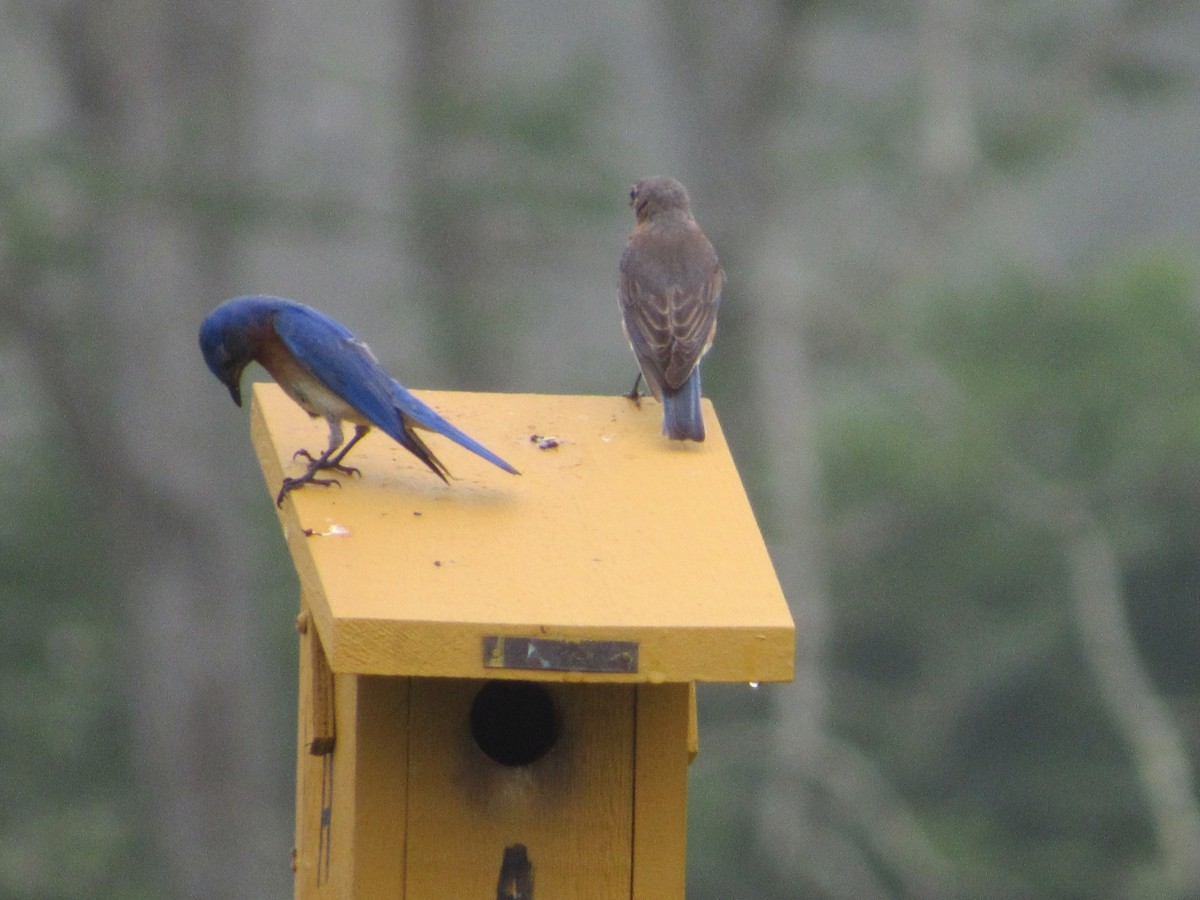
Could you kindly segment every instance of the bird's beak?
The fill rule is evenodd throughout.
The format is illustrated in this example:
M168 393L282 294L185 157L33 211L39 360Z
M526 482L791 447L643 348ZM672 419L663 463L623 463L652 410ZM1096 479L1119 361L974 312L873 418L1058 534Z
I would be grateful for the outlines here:
M228 389L233 400L238 407L242 407L242 400L240 388L240 379L227 383Z

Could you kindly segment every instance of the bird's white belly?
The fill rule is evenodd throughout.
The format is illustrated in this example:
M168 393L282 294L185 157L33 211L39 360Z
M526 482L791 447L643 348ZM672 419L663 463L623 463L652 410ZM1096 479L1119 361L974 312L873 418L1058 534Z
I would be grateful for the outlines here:
M294 379L289 383L280 384L284 391L311 416L324 418L328 420L343 420L358 424L369 424L361 414L341 397L314 379L305 379L303 383L298 383L299 379Z

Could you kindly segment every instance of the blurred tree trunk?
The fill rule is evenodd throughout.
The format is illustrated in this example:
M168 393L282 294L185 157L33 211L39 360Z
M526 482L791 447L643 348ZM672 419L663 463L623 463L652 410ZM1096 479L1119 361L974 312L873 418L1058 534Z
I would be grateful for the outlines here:
M262 646L236 488L224 478L228 446L214 440L233 410L204 370L195 344L199 319L221 298L235 292L237 248L228 213L247 163L247 73L255 6L234 0L95 3L77 0L34 10L53 47L79 133L75 235L93 249L93 265L69 278L28 275L10 309L61 418L63 434L80 461L96 527L110 538L112 567L123 602L121 622L133 733L132 753L147 838L163 866L164 896L186 898L283 896L290 880L279 801L287 779L260 733L268 715Z
M829 734L825 656L830 631L817 491L816 391L806 358L809 282L793 227L805 191L773 158L772 139L781 118L796 113L800 91L797 57L806 6L772 0L739 5L736 17L720 1L663 0L662 45L669 48L677 103L684 111L685 180L705 202L699 214L728 274L718 340L744 345L743 354L754 363L731 391L746 401L726 416L730 432L756 436L758 444L752 448L765 475L767 504L760 512L775 564L798 627L795 682L771 688L773 718L763 791L757 802L760 849L779 883L799 892L806 883L828 896L862 898L892 896L882 870L911 896L934 897L948 893L949 873L898 796L868 762Z
M813 392L804 361L805 286L795 261L801 248L783 245L792 192L779 191L768 149L770 128L792 91L791 60L800 19L794 7L768 0L740 6L736 17L718 0L697 4L686 0L663 0L661 28L673 75L674 103L683 111L684 182L691 185L700 220L717 248L728 276L721 310L718 340L746 346L745 356L755 362L732 390L747 401L731 432L755 436L758 445L742 445L762 460L768 503L760 512L778 574L797 623L796 677L792 684L772 686L772 729L763 794L758 798L760 851L780 883L818 884L832 896L883 896L873 876L835 824L820 813L827 758L827 691L824 668L828 616L815 505L816 476Z
M673 75L674 103L683 110L684 181L691 186L700 219L717 249L727 274L717 340L745 346L744 357L755 361L733 390L747 401L731 432L755 436L758 445L742 446L761 459L765 475L767 506L759 511L779 576L797 624L796 677L792 684L771 686L772 716L763 794L757 799L759 850L780 883L821 884L835 896L853 890L861 897L876 895L872 878L863 878L853 852L818 811L821 775L825 756L827 691L823 663L827 638L827 604L821 573L818 520L814 504L816 475L813 395L804 364L805 296L794 261L799 247L779 248L777 225L788 211L789 191L778 191L766 140L775 117L791 92L790 64L799 16L784 4L766 0L740 6L735 17L717 0L697 4L683 0L664 0L662 29ZM827 878L822 860L836 859L840 872ZM777 269L779 249L794 262Z
M1159 861L1153 881L1148 880L1163 897L1192 898L1200 895L1200 810L1185 737L1141 661L1131 628L1118 556L1112 541L1082 492L1041 479L1022 463L1015 452L1010 451L1003 465L1000 505L1059 538L1066 566L1069 600L1084 659L1089 666L1106 713L1124 741L1142 790L1142 797L1158 843Z
M400 0L398 14L401 30L399 41L408 63L400 79L401 107L409 113L410 145L401 157L410 215L409 227L418 269L418 294L438 348L432 356L450 361L449 386L490 387L506 383L512 359L495 351L506 323L496 295L498 286L487 253L494 244L483 232L482 206L487 202L484 187L497 181L487 170L493 162L488 143L493 138L479 128L479 98L487 92L475 63L474 42L480 39L474 24L480 11L476 5L462 0Z
M1180 899L1200 896L1200 808L1184 735L1142 663L1126 609L1127 604L1118 554L1084 490L1041 477L981 408L955 386L953 379L928 361L908 359L896 372L920 373L921 392L927 397L931 428L979 432L997 453L995 499L997 507L1058 540L1066 567L1068 598L1083 657L1094 678L1101 703L1129 752L1158 845L1158 870L1144 882L1161 896Z
M1183 736L1141 662L1125 609L1126 601L1115 547L1083 495L1039 479L998 436L993 441L1006 454L1003 504L1018 508L1035 526L1058 535L1066 562L1072 611L1081 646L1109 717L1126 742L1158 841L1160 858L1158 886L1176 898L1200 894L1200 809ZM978 206L990 189L974 111L972 47L982 43L976 31L981 7L973 0L921 0L917 25L921 78L922 141L919 169L927 199L921 265L940 266L944 240L962 226L964 198ZM1048 118L1093 99L1129 34L1134 6L1120 3L1106 5L1079 22L1042 72L1042 90L1031 92L1027 102ZM939 385L937 404L943 415L954 392L939 375L927 383ZM952 406L963 410L970 404L954 395Z
M1161 859L1161 887L1176 899L1200 897L1200 812L1185 739L1139 658L1127 615L1119 564L1111 540L1087 510L1070 505L1048 509L1052 520L1062 533L1074 615L1084 652L1111 720L1124 738L1143 789L1143 797L1155 830Z
M960 187L975 170L982 157L980 148L972 86L971 38L973 29L972 14L975 0L921 0L918 9L917 40L921 78L920 126L921 130L919 169L928 187L944 194L947 188Z

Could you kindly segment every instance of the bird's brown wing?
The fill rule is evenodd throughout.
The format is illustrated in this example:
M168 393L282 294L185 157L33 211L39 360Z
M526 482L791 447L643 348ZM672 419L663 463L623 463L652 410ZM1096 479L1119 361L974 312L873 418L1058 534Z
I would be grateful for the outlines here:
M652 393L660 398L663 389L673 391L682 386L713 341L723 277L715 252L700 230L692 228L681 234L635 233L623 255L620 268L620 301L625 332Z

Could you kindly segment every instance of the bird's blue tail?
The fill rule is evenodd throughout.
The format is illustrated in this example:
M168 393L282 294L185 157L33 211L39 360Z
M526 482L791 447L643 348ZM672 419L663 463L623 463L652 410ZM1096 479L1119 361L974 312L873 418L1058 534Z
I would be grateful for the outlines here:
M706 438L701 409L701 386L700 367L697 365L683 386L675 392L669 392L664 389L663 396L664 415L663 422L663 434L674 440L685 440L702 441Z
M412 394L396 381L392 379L391 386L392 399L397 409L420 427L443 435L511 474L521 474L514 467L456 427L430 407Z

